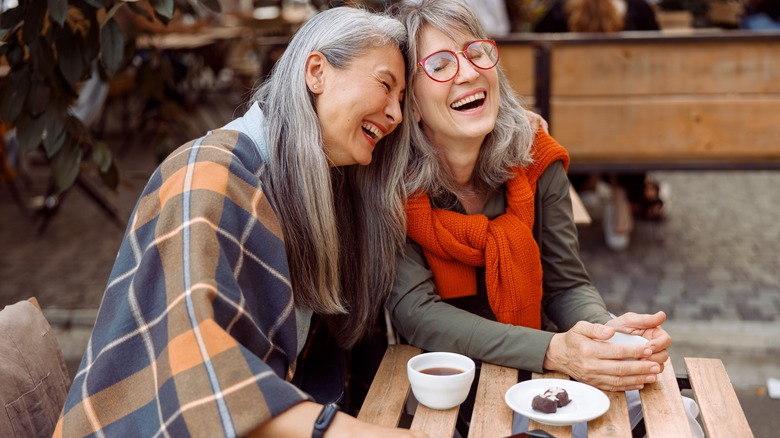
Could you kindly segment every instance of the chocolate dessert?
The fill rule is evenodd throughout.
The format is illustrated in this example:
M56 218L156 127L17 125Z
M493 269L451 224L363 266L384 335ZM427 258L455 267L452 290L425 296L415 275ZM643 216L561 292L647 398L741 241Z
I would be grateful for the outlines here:
M548 414L557 412L557 400L551 396L546 396L538 395L533 398L532 403L532 409Z
M553 387L547 389L543 394L535 396L532 401L532 409L545 413L555 413L559 407L563 407L570 403L570 399L567 392L563 388L557 387Z
M562 407L567 405L570 401L568 394L563 388L557 387L552 387L547 390L544 395L546 396L549 395L553 396L557 402L557 407Z

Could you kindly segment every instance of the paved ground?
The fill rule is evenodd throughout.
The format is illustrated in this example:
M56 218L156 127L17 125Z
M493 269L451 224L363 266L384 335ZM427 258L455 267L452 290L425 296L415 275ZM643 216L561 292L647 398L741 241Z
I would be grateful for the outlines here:
M780 277L777 271L780 264L780 223L777 219L780 206L780 172L668 172L655 174L671 186L672 196L668 219L659 223L637 222L630 249L616 254L605 247L599 221L580 229L582 257L613 313L665 310L670 318L665 326L675 340L672 350L675 371L684 373L684 365L677 360L683 356L720 357L724 361L756 436L771 437L780 429L780 400L768 399L764 386L768 377L780 378ZM83 352L123 231L110 222L80 189L71 190L45 234L37 237L32 222L20 214L4 185L0 189L0 306L37 295L62 345L72 370ZM138 146L119 158L123 182L117 194L109 195L123 218L128 216L154 165L153 151ZM32 166L30 192L41 191L40 169ZM238 102L224 102L226 119ZM197 125L207 127L216 125L205 121Z

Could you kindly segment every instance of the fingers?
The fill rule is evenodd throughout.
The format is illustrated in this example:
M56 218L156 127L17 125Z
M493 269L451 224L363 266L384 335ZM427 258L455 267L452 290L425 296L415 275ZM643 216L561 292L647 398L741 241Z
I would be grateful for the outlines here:
M624 329L620 331L631 333L636 330L643 330L655 328L661 325L666 319L666 315L662 310L653 314L639 314L631 312L628 312L608 322L607 324Z
M612 337L615 332L615 328L609 326L581 321L571 328L571 332L584 336L591 339L606 340Z
M585 370L584 374L577 379L581 381L600 388L600 389L614 391L621 391L637 389L642 389L644 385L653 383L658 380L658 375L663 370L662 366L656 363L648 361L599 361L599 369Z
M540 116L540 124L543 129L545 132L549 133L549 127L548 122L544 118Z
M647 356L646 360L654 362L660 365L661 367L661 371L663 371L663 365L669 358L669 356L668 351L665 350L660 352L654 353L648 357Z
M584 354L592 356L599 359L624 360L625 359L646 359L655 354L652 348L648 346L599 342L593 345L587 346L593 349L592 351L585 351Z
M571 351L566 355L577 361L585 358L606 359L645 359L658 352L653 349L649 344L641 345L602 342L611 338L616 333L613 327L579 321L566 335L565 347Z
M556 335L548 350L556 350L556 355L550 357L555 360L557 367L548 367L546 357L545 368L561 371L580 381L590 384L604 390L617 391L640 389L647 384L656 382L659 374L663 371L663 364L669 357L667 348L671 343L671 339L667 333L659 327L642 330L645 338L651 340L644 345L603 342L614 336L616 326L603 325L584 322L580 322L567 332ZM650 324L663 320L665 316L662 311L654 315L625 314L622 322L633 321L638 324L646 323Z
M547 121L540 115L534 112L529 110L525 110L526 115L533 130L533 132L537 132L540 126L545 132L549 132L549 127Z

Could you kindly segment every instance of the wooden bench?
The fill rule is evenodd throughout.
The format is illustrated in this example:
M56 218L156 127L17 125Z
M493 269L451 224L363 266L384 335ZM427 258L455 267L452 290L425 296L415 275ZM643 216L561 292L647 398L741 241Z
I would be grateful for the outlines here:
M528 105L537 108L550 124L551 134L571 152L571 171L611 170L702 169L780 169L780 35L734 32L676 33L640 32L605 35L583 34L511 35L498 40L502 66L517 93L524 97Z
M684 358L693 392L701 411L701 418L707 437L749 437L753 435L722 362L718 359ZM398 426L410 392L410 385L407 377L406 362L421 350L407 345L390 345L387 350L358 416L361 420L389 427ZM504 400L505 392L518 381L518 370L483 362L468 437L505 437L511 434L513 413ZM680 391L671 362L667 361L658 381L640 391L647 435L651 438L676 437L690 437L691 433L680 395ZM631 437L631 432L624 392L604 392L610 400L610 408L604 415L588 423L588 437ZM452 437L459 408L437 411L418 404L413 416L410 429L425 431L430 437ZM545 430L557 437L571 437L571 426L548 426L531 421L529 428ZM534 374L533 378L569 378L559 373Z

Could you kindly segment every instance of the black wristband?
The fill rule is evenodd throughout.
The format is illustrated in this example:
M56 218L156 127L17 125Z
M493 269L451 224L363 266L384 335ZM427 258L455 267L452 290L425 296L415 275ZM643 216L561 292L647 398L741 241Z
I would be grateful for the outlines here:
M312 434L312 438L322 438L325 432L330 426L337 413L339 410L339 406L333 402L329 404L325 405L316 420L314 426Z

